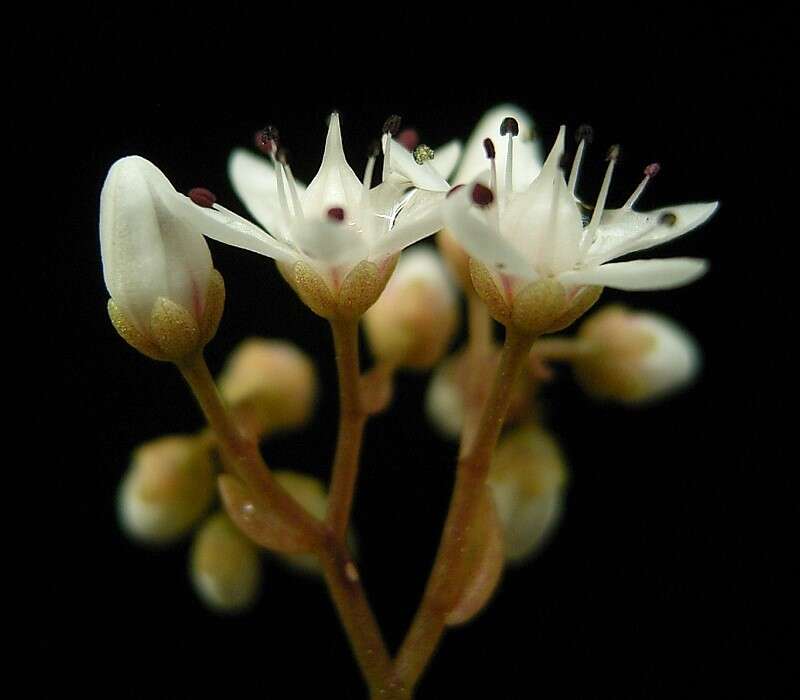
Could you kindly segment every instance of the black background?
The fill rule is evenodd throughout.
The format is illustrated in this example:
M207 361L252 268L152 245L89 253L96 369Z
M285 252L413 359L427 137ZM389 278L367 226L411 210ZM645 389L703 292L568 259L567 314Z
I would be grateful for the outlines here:
M182 192L200 184L213 190L224 205L244 213L226 178L226 156L268 121L279 126L301 180L309 181L319 165L328 111L341 110L346 151L356 172L363 170L366 148L388 114L398 113L432 146L468 136L476 119L496 102L514 101L531 112L547 149L561 124L592 123L598 143L586 162L580 190L591 200L600 184L605 146L620 142L624 151L609 201L618 206L639 181L642 166L657 159L664 167L640 206L720 199L723 206L708 224L658 253L708 257L711 272L692 286L663 293L605 293L601 303L619 301L673 315L698 338L705 355L703 375L691 391L642 411L599 405L582 396L564 369L546 392L547 421L567 452L572 477L564 522L549 547L535 561L508 573L490 608L469 626L449 632L420 687L419 697L648 697L728 692L761 674L761 656L773 632L760 603L778 575L759 532L774 490L776 465L766 457L764 419L771 403L763 389L765 310L774 306L765 271L787 244L770 238L781 198L764 187L784 119L775 71L784 54L781 39L767 30L771 18L699 18L695 11L635 20L572 15L519 30L511 11L487 19L457 7L442 21L396 10L392 19L318 18L309 26L308 8L279 18L270 7L239 17L197 6L166 17L166 11L65 14L31 22L18 44L18 64L32 47L42 68L20 83L20 103L32 104L32 136L19 143L36 183L36 232L27 219L23 255L36 255L30 302L37 332L34 395L25 401L26 471L36 477L25 498L39 513L21 530L32 561L27 578L32 656L46 662L48 684L123 697L184 697L213 688L254 697L363 698L361 682L322 584L295 577L267 560L262 600L250 615L227 620L207 613L195 599L186 575L187 544L158 553L130 544L117 529L113 496L132 449L144 439L199 428L200 415L174 369L140 357L119 339L107 320L97 234L97 204L105 171L118 157L137 153L155 162ZM417 604L437 543L452 483L454 447L438 439L419 412L427 377L403 375L391 412L370 422L355 513L364 582L391 647L398 644ZM252 334L290 338L316 358L324 382L321 401L309 431L268 442L264 451L274 467L307 470L325 478L335 439L335 380L327 326L299 303L267 259L209 241L215 265L225 277L229 300L219 333L206 352L213 371L241 337Z

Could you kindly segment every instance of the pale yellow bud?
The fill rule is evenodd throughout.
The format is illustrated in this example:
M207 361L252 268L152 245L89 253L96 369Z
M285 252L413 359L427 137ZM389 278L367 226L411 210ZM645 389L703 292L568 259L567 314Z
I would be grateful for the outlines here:
M328 494L325 486L322 481L312 476L289 470L274 472L275 480L313 516L321 520L325 518L327 508ZM309 552L298 554L282 554L278 555L280 559L299 572L307 574L316 575L321 573L321 568L317 557ZM355 550L356 541L352 527L348 534L348 545L351 551Z
M469 293L472 289L472 282L470 272L470 260L469 256L448 229L444 228L436 236L437 245L448 266L462 288Z
M315 403L317 392L317 375L311 359L297 347L287 341L271 339L251 338L240 343L230 356L219 378L219 388L226 400L235 408L238 418L248 430L257 435L276 430L300 427L309 420Z
M215 495L214 468L209 454L197 437L172 434L144 444L134 452L131 464L121 484L118 499L118 511L121 525L125 532L133 538L151 544L166 544L186 535L207 510Z
M205 605L218 612L231 614L244 611L254 603L258 595L261 579L261 562L257 547L241 533L224 513L217 513L206 521L196 535L191 552L190 573L195 590Z
M502 438L494 454L489 479L498 513L504 531L506 556L509 562L520 562L530 557L545 543L558 521L562 510L567 473L562 453L555 441L544 429L533 425L529 425L513 430Z
M469 378L469 363L466 354L462 351L447 358L437 366L428 385L425 400L426 414L433 425L445 438L456 439L460 436L465 416L465 391ZM524 419L530 418L534 411L532 403L534 378L527 370L520 373L515 381L505 422L507 426ZM489 361L482 364L480 370L486 381L491 381L500 351L496 351Z
M424 370L435 365L446 351L457 328L459 313L454 286L440 258L432 248L424 246L412 249L402 255L396 270L379 299L364 315L366 336L374 355L379 359L400 366Z
M678 390L692 381L699 370L700 354L695 341L680 327L668 319L653 313L637 312L616 305L604 308L585 321L579 329L578 337L587 349L576 359L574 366L576 377L585 390L596 397L634 404L656 399Z

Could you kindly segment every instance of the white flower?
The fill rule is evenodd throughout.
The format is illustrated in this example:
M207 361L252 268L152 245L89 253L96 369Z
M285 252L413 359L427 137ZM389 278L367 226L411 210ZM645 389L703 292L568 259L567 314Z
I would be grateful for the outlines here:
M209 249L200 232L205 224L214 196L204 189L192 190L193 199L177 192L159 169L138 155L121 159L112 165L102 189L100 208L100 242L105 283L110 294L109 313L118 332L134 347L153 358L177 360L200 348L214 335L224 302L224 286L221 276L213 268Z
M437 231L441 226L440 202L450 185L429 165L415 163L413 156L388 136L384 136L384 149L389 149L384 161L382 184L371 188L372 175L377 153L371 154L362 182L345 161L338 113L332 113L322 163L318 173L307 187L295 179L289 165L282 161L276 142L271 149L272 162L239 149L232 153L229 163L229 174L237 193L253 215L269 233L255 226L243 227L240 220L232 220L228 229L217 228L206 232L209 237L271 257L282 263L304 262L313 267L333 290L354 267L365 260L379 265L407 246Z
M213 266L208 246L199 231L193 230L186 220L186 212L198 208L189 198L177 192L159 169L147 160L137 156L129 156L116 161L109 171L101 193L100 214L100 242L105 283L114 302L142 332L148 333L154 303L160 298L168 299L188 310L198 322L202 317Z
M576 358L575 365L576 378L588 392L600 398L607 398L626 403L640 403L663 397L684 387L694 379L700 368L700 352L694 339L682 328L667 318L654 313L631 311L624 307L615 305L603 309L583 322L577 335L586 344L586 351Z
M493 143L485 144L491 167L468 185L453 193L443 204L445 223L471 256L492 271L507 299L511 300L517 291L537 280L555 280L563 287L568 298L587 285L607 286L628 290L666 289L689 283L703 274L707 266L704 260L685 258L608 262L615 258L664 243L691 230L706 221L718 207L716 202L685 205L641 213L633 211L633 205L652 174L652 170L621 209L605 210L605 203L616 158L614 148L598 199L590 219L584 222L581 204L573 194L584 143L580 146L568 185L559 166L564 152L564 126L560 130L557 140L537 177L519 187L515 174L514 139L519 130L516 120L510 118L502 129L508 140L504 172L497 172Z

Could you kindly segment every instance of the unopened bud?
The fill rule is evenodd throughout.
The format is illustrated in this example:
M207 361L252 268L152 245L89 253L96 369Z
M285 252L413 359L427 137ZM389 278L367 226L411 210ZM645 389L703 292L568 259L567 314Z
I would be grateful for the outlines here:
M133 455L131 464L121 484L118 499L118 512L122 528L131 537L146 543L160 545L172 542L187 534L208 508L214 497L214 469L208 452L197 437L172 434L141 445Z
M425 400L426 413L430 421L443 437L454 440L460 436L465 416L465 394L468 383L474 379L470 374L470 364L468 356L462 351L447 358L437 366L428 385ZM521 420L530 418L534 412L533 395L534 377L527 370L520 373L513 386L508 410L505 421L505 425L513 425ZM496 349L489 360L482 362L479 370L488 380L493 374L500 354Z
M315 368L310 358L292 343L277 339L251 338L240 343L229 357L218 381L220 390L224 397L235 409L238 419L251 434L260 435L277 430L302 427L309 419L316 401L318 383Z
M322 481L312 476L293 471L287 470L274 472L275 479L303 508L316 518L322 520L326 517L328 494ZM317 557L311 553L301 553L297 554L279 554L280 559L297 571L305 574L316 575L321 573L321 568ZM355 548L355 537L352 527L348 534L348 545L352 553Z
M520 562L528 558L542 547L558 522L562 510L567 473L563 457L554 439L542 428L532 425L514 429L502 438L494 454L489 479L498 513L504 531L506 556L509 562Z
M697 374L700 364L699 348L693 338L684 330L668 318L653 313L632 311L622 306L608 306L594 314L583 323L578 332L579 339L585 342L587 350L574 363L576 377L585 390L596 397L632 404L650 401L677 391L691 382Z
M207 520L196 535L191 553L191 577L196 593L206 605L217 612L231 614L242 612L254 603L258 595L261 579L261 563L257 547L244 536L224 513L217 513Z
M377 358L401 366L419 369L430 368L438 362L446 351L457 328L459 313L454 286L440 257L431 247L422 246L403 253L393 275L380 298L366 313L364 318L366 335L373 353Z

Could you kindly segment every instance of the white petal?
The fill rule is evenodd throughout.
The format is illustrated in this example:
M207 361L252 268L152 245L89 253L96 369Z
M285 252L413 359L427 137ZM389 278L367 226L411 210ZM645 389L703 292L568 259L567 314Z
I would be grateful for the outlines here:
M288 226L285 220L278 195L276 172L271 162L263 157L257 156L243 149L234 149L228 161L228 174L236 193L251 215L269 232L276 237L285 238ZM298 193L302 199L306 188L302 183L297 182Z
M328 220L314 220L306 219L302 221L296 221L291 230L291 236L301 253L322 269L326 266L346 266L360 261L366 258L368 254L368 247L354 224L346 222L336 222Z
M442 206L445 225L469 254L490 269L531 280L538 276L533 267L526 261L525 256L507 241L487 223L485 213L471 202L471 192L474 183L462 187L446 198Z
M330 120L322 163L319 171L308 187L302 199L304 213L307 218L324 220L329 209L335 207L341 207L352 210L357 206L361 196L362 184L346 161L343 147L338 113L332 113Z
M565 285L600 285L624 290L635 291L669 289L689 284L703 275L708 270L708 264L705 260L692 258L670 258L668 259L649 259L605 264L594 268L562 273L558 278Z
M370 251L370 259L377 261L387 256L397 252L440 230L443 225L441 202L443 197L419 190L415 190L405 203L404 207L399 213L392 229L378 238Z
M384 146L388 142L390 150L390 164L391 172L400 174L416 187L432 191L447 192L450 188L449 184L431 164L436 160L436 153L433 160L420 164L416 162L411 152L392 139L386 139Z
M289 262L297 259L297 254L289 245L270 236L267 232L231 211L215 204L213 208L204 208L196 205L184 196L184 217L195 229L209 238L281 261Z
M672 240L700 226L714 214L718 207L719 202L708 202L661 208L650 212L639 212L623 209L609 210L603 213L597 233L597 237L586 257L586 263L592 265L598 264L625 254L649 248Z
M534 123L530 116L522 109L512 104L502 104L488 111L479 121L466 145L461 163L452 182L456 184L464 184L472 180L488 166L483 144L484 138L491 138L496 147L496 166L499 177L502 181L506 160L506 148L500 137L500 125L505 117L514 117L520 126L520 135L514 139L513 187L516 191L520 191L528 186L540 172L542 159L539 141L535 138Z
M434 149L435 156L431 162L431 165L436 171L440 175L447 181L453 173L461 155L463 148L463 144L458 140L453 140L438 148Z
M192 228L180 214L184 196L177 193L165 176L155 165L137 155L118 160L111 168L101 194L100 221L100 239L105 281L110 294L141 330L147 329L152 305L159 296L169 298L199 316L202 312L208 280L212 269L210 252L199 231Z

